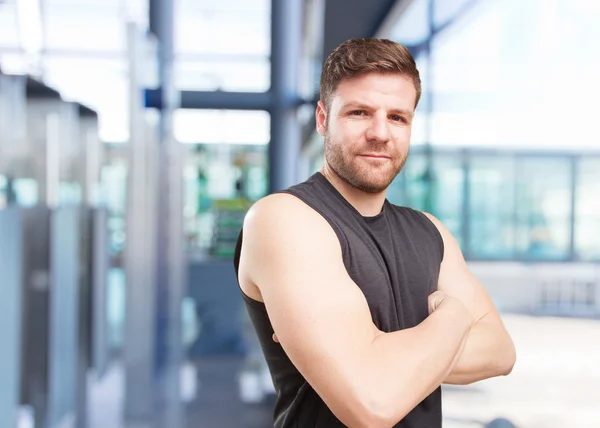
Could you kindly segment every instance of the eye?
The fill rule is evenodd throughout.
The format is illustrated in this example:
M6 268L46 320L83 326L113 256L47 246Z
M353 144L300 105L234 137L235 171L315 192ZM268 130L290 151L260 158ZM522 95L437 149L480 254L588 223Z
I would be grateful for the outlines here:
M353 110L355 111L351 111L350 110L349 115L359 116L362 116L366 114L367 113L363 110Z
M407 121L405 117L398 115L391 115L390 118L391 120L403 123L407 123Z

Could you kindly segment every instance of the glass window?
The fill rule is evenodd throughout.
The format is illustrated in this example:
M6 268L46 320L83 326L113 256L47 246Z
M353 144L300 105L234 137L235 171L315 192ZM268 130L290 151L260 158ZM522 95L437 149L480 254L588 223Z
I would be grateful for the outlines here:
M232 12L202 12L180 15L176 29L176 52L182 54L198 53L227 54L266 56L270 54L270 17L264 13L236 11Z
M176 11L175 42L175 50L177 57L175 63L175 83L177 88L191 90L216 90L248 92L264 92L270 88L270 1L261 0L255 1L232 0L215 2L201 2L190 0L181 0Z
M461 228L463 197L464 174L459 155L451 154L433 154L431 172L427 167L427 156L421 151L411 154L403 170L391 186L388 192L388 198L391 203L408 206L414 209L431 213L439 218L460 243L462 243Z
M82 53L99 52L124 52L126 48L126 28L122 21L121 10L118 4L102 3L95 4L91 6L87 3L77 3L61 4L50 1L49 6L44 8L45 38L45 47L50 50L55 49L75 51Z
M413 0L409 5L391 31L390 38L400 43L408 45L414 45L425 40L429 36L428 0Z
M456 17L460 18L463 15L459 15L470 9L474 2L471 0L446 0L442 1L434 1L434 24L436 28L451 21Z
M460 154L453 154L435 155L433 159L433 164L431 180L432 192L432 200L430 203L430 209L425 208L438 218L448 229L453 235L461 246L463 242L462 235L462 218L464 194L464 184L465 176Z
M23 75L28 73L30 64L28 62L25 54L17 51L13 52L1 52L0 48L0 64L2 72L6 74Z
M421 97L417 106L411 128L411 145L414 146L427 143L431 139L431 135L428 132L427 126L429 125L429 104L428 93L431 89L428 80L428 67L429 63L427 55L422 54L416 57L415 59L418 71L419 71L422 85L422 92Z
M514 157L502 156L471 156L469 164L469 256L474 258L495 259L509 259L514 257L515 225L515 161Z
M183 59L183 56L175 62L175 86L181 90L193 90L212 91L219 90L237 92L267 92L270 87L270 62L268 57L252 57L224 56L204 55L205 59L199 60Z
M312 158L311 157L310 164L310 175L314 174L322 169L324 165L324 153L319 153L319 155Z
M391 191L388 197L391 203L407 206L417 210L423 211L426 205L427 180L425 176L426 164L426 158L420 150L411 153L402 171L392 184Z
M435 110L432 143L437 144L463 144L502 147L561 149L567 140L571 148L590 148L600 140L599 128L595 124L596 109L589 103L600 96L600 86L596 77L600 74L600 64L593 53L600 50L600 27L597 23L600 6L598 2L580 1L561 1L545 2L541 0L506 0L480 3L450 31L445 31L433 40L432 78L435 95L434 106ZM462 6L463 0L437 2L437 15L449 15ZM453 107L459 104L464 114L451 114L443 105ZM548 118L557 117L557 106L560 106L560 118L548 126ZM557 51L562 52L561 61L556 62ZM515 104L515 94L519 94L519 102ZM563 84L570 81L568 88Z
M123 153L123 157L114 159L103 165L101 172L102 199L108 210L108 226L110 254L113 259L112 266L121 267L121 258L124 248L126 235L125 224L126 220L127 198L127 169L126 160Z
M244 216L251 203L266 195L268 180L268 145L199 144L191 146L187 156L184 174L185 191L184 218L188 249L194 252L196 257L232 258L235 247Z
M128 95L126 71L126 65L124 61L116 58L112 59L102 58L88 58L81 56L52 55L46 57L45 62L46 69L45 82L60 92L62 98L68 101L77 101L97 111L99 116L99 133L101 141L114 142L122 142L127 140L129 135L128 122Z
M176 12L175 39L175 50L177 54L200 53L212 53L218 55L229 55L233 54L242 55L266 56L270 55L270 1L261 0L257 1L233 0L214 2L201 2L194 0L183 0L178 5Z
M541 158L522 158L517 160L516 191L516 247L518 256L527 259L559 260L568 258L570 249L571 184L571 168L570 159L564 158Z
M221 144L225 143L236 144L250 144L267 145L270 139L270 116L268 112L262 111L205 110L180 109L174 112L174 133L177 140L183 143Z
M575 249L577 259L584 260L600 260L600 158L582 159L578 165L575 216Z
M7 190L8 181L4 175L0 175L0 210L6 207L8 203L8 199Z
M3 49L10 48L14 49L20 47L19 37L17 23L17 15L16 2L12 2L4 3L0 1L0 51Z
M13 181L13 184L15 196L15 200L16 204L21 206L28 207L32 207L38 204L39 200L39 187L38 183L35 179L27 178L18 178Z

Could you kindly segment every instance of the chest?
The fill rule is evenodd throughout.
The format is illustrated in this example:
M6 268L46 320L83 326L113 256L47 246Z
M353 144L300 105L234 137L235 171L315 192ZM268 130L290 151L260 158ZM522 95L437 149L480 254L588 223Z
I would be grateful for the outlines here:
M363 226L346 231L347 247L344 256L344 262L349 275L360 288L367 300L375 325L382 331L395 331L416 326L428 316L428 297L437 287L440 261L438 245L429 235L426 230L419 230L390 222L376 227Z

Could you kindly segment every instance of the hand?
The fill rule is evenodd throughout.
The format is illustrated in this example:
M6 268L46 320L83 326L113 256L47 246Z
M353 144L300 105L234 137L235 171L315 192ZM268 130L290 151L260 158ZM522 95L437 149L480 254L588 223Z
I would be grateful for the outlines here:
M438 290L429 295L428 299L428 303L429 315L430 315L437 310L444 301L445 299L450 297L444 291Z
M428 298L429 314L439 310L451 316L451 318L454 322L458 321L457 327L464 323L465 333L461 345L460 350L454 360L453 365L457 363L464 349L466 343L467 333L471 327L471 318L469 312L465 306L460 300L453 297L443 291L439 290L431 294Z
M447 294L443 291L437 290L428 297L428 306L430 315L437 310L442 307L451 307L453 310L463 314L470 320L470 315L467 309L461 301Z
M274 342L279 343L279 340L275 333L273 333L272 337Z

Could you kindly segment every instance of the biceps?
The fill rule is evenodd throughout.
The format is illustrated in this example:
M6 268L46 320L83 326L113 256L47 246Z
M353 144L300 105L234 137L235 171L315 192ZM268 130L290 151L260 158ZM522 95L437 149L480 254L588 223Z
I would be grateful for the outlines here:
M322 284L319 292L307 292L305 286L303 292L273 293L265 292L265 302L275 331L284 350L294 365L326 403L334 408L341 408L340 400L351 390L359 375L361 355L374 336L374 327L371 322L367 303L359 289L354 284L342 282L337 286ZM334 293L322 291L327 288L336 289Z
M440 280L438 285L439 289L456 298L463 303L471 315L472 322L475 322L488 314L497 312L490 297L485 289L473 274L469 270L466 265L462 266L454 266L446 269L442 268L440 275Z

